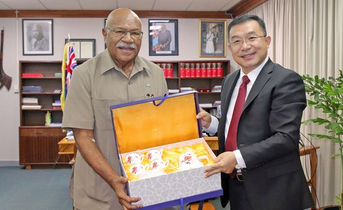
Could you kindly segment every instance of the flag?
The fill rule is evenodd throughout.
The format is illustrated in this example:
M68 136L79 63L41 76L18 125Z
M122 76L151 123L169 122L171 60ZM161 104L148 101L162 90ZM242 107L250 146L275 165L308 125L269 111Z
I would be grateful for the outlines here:
M67 42L64 48L64 51L62 65L62 91L60 99L61 103L61 107L63 111L65 102L68 92L70 84L71 78L73 71L77 66L77 64L73 47L68 43Z

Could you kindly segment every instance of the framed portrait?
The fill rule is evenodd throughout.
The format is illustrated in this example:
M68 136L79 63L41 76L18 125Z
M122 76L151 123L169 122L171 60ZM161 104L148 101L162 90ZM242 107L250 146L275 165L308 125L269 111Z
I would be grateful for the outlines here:
M22 35L23 55L53 55L53 19L22 19Z
M227 47L227 31L226 29L227 25L226 20L199 20L199 56L202 57L226 57Z
M175 56L179 54L178 49L179 51L178 42L178 20L176 19L149 19L149 55L152 56L160 56L175 55Z
M104 21L104 28L106 28L107 18L105 18ZM104 45L104 49L108 48L107 47L105 42Z
M69 42L71 46L73 46L74 51L76 60L86 60L91 58L95 56L96 39L70 39ZM67 43L68 42L68 38L64 41Z

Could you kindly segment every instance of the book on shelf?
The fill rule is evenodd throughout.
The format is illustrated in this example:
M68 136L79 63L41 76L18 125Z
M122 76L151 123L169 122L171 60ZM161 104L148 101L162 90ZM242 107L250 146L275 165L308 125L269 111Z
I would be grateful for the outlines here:
M53 107L61 107L61 101L59 100L55 100L52 104Z
M38 110L42 109L42 105L22 105L22 109L25 110Z
M22 89L23 92L30 93L41 93L42 91L42 90L41 86L23 86Z
M173 94L175 93L179 93L179 89L168 89L168 93Z
M182 87L180 88L181 92L193 91L195 89L191 87Z
M61 93L61 89L57 89L53 91L55 92L53 93Z
M23 97L22 100L22 104L31 105L38 105L38 98L32 97Z
M41 78L45 76L41 73L22 73L22 78Z
M216 85L212 88L212 92L221 92L221 85Z
M212 103L199 103L199 106L202 108L212 108Z

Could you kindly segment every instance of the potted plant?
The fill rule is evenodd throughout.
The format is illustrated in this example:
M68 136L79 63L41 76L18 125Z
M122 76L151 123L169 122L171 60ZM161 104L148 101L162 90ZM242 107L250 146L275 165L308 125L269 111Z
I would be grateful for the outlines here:
M339 153L331 155L335 158L339 158L342 166L341 177L343 186L343 73L342 70L339 70L339 77L336 78L330 77L328 79L320 78L317 75L313 77L306 75L302 77L304 81L306 93L307 93L311 96L307 101L309 106L313 106L314 108L322 111L327 116L324 118L318 117L304 121L303 124L307 124L312 123L319 125L325 126L325 128L328 132L328 134L309 134L310 136L315 137L319 139L326 139L331 140L338 144L339 149ZM341 209L343 205L343 187L342 185L340 195L337 196Z

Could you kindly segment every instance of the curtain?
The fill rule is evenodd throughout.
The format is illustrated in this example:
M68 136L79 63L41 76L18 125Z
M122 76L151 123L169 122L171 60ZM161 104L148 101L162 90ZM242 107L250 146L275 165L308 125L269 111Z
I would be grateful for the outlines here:
M272 42L269 49L269 55L273 61L293 70L297 72L301 75L308 74L312 76L316 75L327 78L328 76L338 77L339 73L338 69L343 69L343 0L270 0L248 12L248 14L254 14L259 16L265 20L268 34L272 37ZM308 125L303 125L301 131L303 135L302 139L305 145L313 144L320 147L317 151L318 156L317 175L317 207L336 203L335 198L340 192L342 184L341 181L341 166L339 160L331 157L331 155L338 151L338 146L330 141L314 139L308 136L309 133L326 133L325 128L320 126ZM304 113L303 120L314 118L318 116L325 117L319 112L308 106ZM308 178L310 177L309 162L309 157L302 156L302 161L305 173Z

